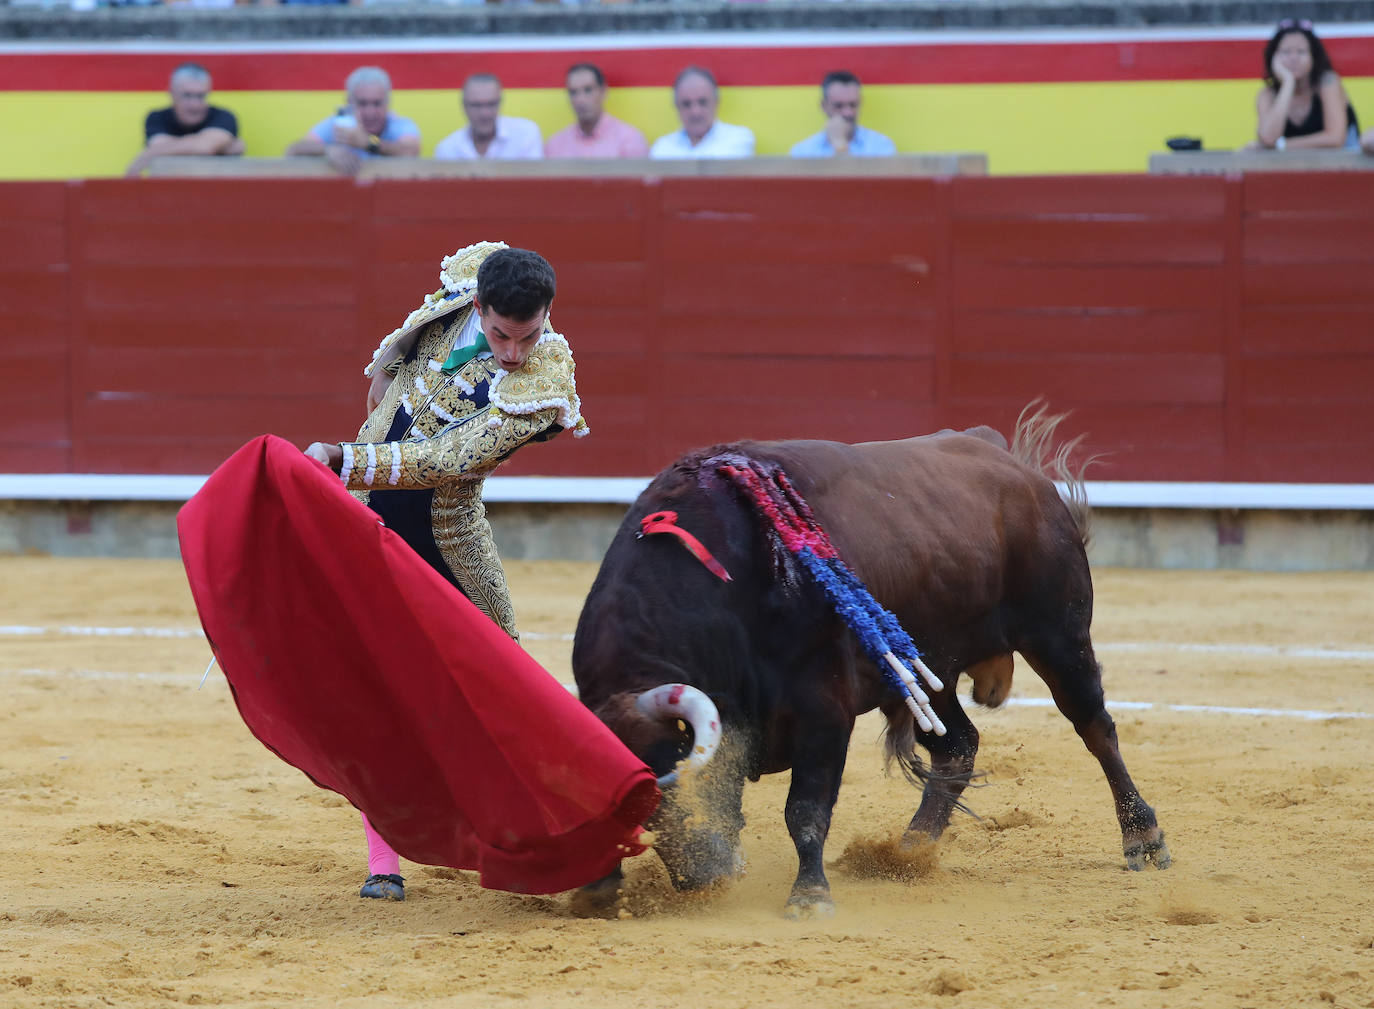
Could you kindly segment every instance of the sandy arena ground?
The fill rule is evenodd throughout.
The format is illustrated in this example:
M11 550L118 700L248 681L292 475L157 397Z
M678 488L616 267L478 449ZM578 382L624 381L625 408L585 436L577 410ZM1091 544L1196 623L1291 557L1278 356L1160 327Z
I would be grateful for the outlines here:
M1176 863L1168 872L1126 873L1107 786L1099 770L1028 669L1019 665L1011 706L971 712L982 732L985 787L969 794L981 820L959 815L929 864L907 863L911 878L867 878L840 864L847 847L873 854L907 822L918 797L901 779L882 776L877 720L860 720L828 848L837 915L795 923L780 915L796 866L782 818L786 774L746 790L748 876L712 898L675 896L652 855L631 862L630 919L609 921L573 918L566 894L537 899L481 890L469 873L404 864L409 898L401 905L359 900L365 849L356 811L277 759L247 733L217 672L197 691L208 655L178 563L0 558L0 811L0 1006L631 1006L1086 1007L1374 1007L1374 717L1374 576L1098 571L1096 636L1128 766L1163 824ZM593 565L511 564L511 581L528 648L555 676L570 681L570 637ZM79 630L132 627L123 636Z

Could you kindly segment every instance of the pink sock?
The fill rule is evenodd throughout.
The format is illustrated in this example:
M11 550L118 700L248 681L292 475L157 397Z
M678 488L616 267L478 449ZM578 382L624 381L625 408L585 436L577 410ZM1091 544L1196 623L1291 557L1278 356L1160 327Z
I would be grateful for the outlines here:
M399 875L399 856L373 828L365 814L361 814L368 847L369 875Z

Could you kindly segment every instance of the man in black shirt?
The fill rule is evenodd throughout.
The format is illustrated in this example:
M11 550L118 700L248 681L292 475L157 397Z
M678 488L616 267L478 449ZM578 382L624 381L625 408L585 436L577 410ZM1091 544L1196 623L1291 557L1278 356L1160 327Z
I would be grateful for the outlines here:
M173 71L169 84L172 106L149 112L145 122L146 147L129 166L126 175L133 177L140 175L152 158L167 155L238 155L244 152L243 142L237 135L237 119L231 111L208 104L211 82L210 74L204 67L194 63L183 63Z

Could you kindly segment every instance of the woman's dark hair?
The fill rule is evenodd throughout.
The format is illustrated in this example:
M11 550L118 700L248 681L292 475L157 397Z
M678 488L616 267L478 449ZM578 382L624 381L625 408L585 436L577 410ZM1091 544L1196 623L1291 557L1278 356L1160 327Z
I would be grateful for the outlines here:
M556 285L554 272L550 264L539 254L525 249L510 248L494 251L482 262L477 274L477 299L485 309L491 309L499 315L522 321L531 319L550 306L555 296Z
M1309 43L1312 59L1312 68L1310 76L1310 85L1315 90L1319 87L1323 77L1334 69L1329 56L1323 44L1314 32L1312 22L1304 19L1284 19L1278 23L1275 32L1264 48L1262 81L1272 90L1278 90L1278 84L1273 75L1272 61L1282 39L1288 34L1297 33L1304 35Z

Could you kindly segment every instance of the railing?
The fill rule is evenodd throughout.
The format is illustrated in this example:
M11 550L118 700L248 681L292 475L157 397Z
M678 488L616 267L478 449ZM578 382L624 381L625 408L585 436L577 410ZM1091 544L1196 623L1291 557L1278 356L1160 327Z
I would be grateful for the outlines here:
M895 177L987 175L987 156L981 152L902 154L876 158L797 158L770 156L747 158L676 160L621 159L476 160L438 160L426 158L373 158L361 160L359 178L419 179L470 178L612 177L623 178L703 176L722 177L813 177L818 176ZM340 174L320 157L255 158L211 156L166 156L153 159L148 168L149 177L334 177Z
M1374 155L1350 150L1310 150L1258 151L1238 150L1234 151L1197 151L1156 153L1149 156L1149 172L1157 174L1211 175L1235 173L1280 172L1374 171Z

